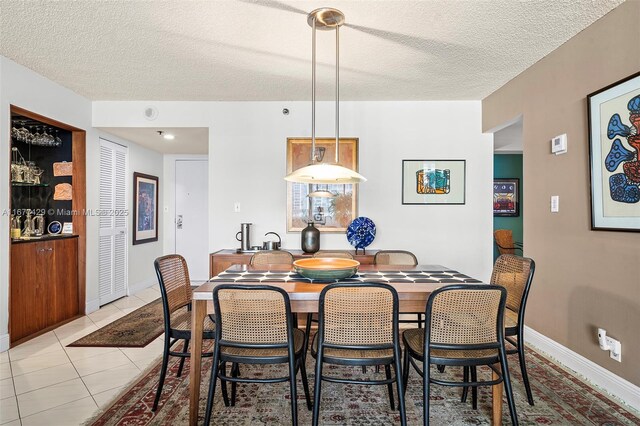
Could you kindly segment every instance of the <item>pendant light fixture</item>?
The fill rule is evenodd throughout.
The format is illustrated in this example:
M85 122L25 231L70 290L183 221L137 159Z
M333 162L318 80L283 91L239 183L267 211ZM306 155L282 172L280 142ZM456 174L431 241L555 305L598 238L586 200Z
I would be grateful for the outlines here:
M308 16L307 22L312 28L312 132L311 159L310 164L294 171L285 177L285 181L314 184L355 184L367 181L364 177L355 171L339 165L339 28L344 22L344 15L341 11L331 8L322 8L312 11ZM335 163L331 164L321 163L315 163L315 144L316 140L315 129L316 107L316 30L336 30L336 78L335 137Z

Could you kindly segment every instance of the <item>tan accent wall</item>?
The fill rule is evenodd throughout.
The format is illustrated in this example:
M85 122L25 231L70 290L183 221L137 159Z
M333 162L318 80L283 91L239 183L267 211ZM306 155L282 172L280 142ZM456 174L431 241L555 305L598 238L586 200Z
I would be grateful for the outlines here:
M628 0L489 96L483 100L483 130L488 131L522 114L524 151L524 235L525 255L534 258L537 267L526 314L527 325L636 385L640 384L640 233L597 231L590 230L590 201L589 148L586 95L639 71L640 71L640 0ZM622 364L609 359L609 353L599 349L596 336L596 327L604 327L610 335L622 342ZM568 134L568 154L557 156L550 153L550 138L563 133ZM560 213L550 213L550 195L560 195Z

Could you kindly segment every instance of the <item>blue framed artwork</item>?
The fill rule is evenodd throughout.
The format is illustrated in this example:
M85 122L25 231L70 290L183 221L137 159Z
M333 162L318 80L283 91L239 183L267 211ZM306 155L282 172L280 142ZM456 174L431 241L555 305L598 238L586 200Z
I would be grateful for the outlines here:
M158 241L158 177L135 172L134 175L133 191L134 195L133 206L133 234L132 245Z
M402 204L411 205L441 204L445 205L456 204L465 204L465 174L466 160L403 160L402 167Z
M588 106L590 149L591 197L591 229L596 230L627 231L640 232L640 72L591 94L587 96Z

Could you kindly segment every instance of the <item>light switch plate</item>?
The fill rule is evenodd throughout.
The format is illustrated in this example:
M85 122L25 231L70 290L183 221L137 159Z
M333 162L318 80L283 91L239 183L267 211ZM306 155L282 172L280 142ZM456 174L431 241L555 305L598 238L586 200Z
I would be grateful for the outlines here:
M559 196L555 195L553 196L551 196L551 212L559 212Z
M241 211L241 207L240 202L235 202L234 205L234 211L235 213L239 213Z

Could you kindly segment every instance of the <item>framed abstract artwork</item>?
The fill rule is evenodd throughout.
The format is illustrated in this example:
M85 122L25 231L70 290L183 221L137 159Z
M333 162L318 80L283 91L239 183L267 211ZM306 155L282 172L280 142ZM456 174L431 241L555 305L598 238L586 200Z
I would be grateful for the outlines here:
M591 229L596 230L627 231L640 232L640 72L591 94L587 96L589 124L591 193Z
M494 217L517 217L520 215L519 208L519 178L496 178L494 180L493 193Z
M437 204L465 204L465 198L466 160L403 160L402 173L402 204L408 205Z
M287 182L287 232L298 232L305 228L308 222L314 222L315 226L323 233L344 233L349 225L357 216L358 185L350 184L311 184ZM311 138L287 138L287 174L310 164L311 158ZM358 171L358 138L340 138L339 149L339 165ZM316 138L315 157L315 163L335 163L335 138ZM322 196L308 196L319 191L323 191Z
M133 194L134 192L133 207L133 236L132 245L152 242L158 240L158 177L140 173L134 171Z

